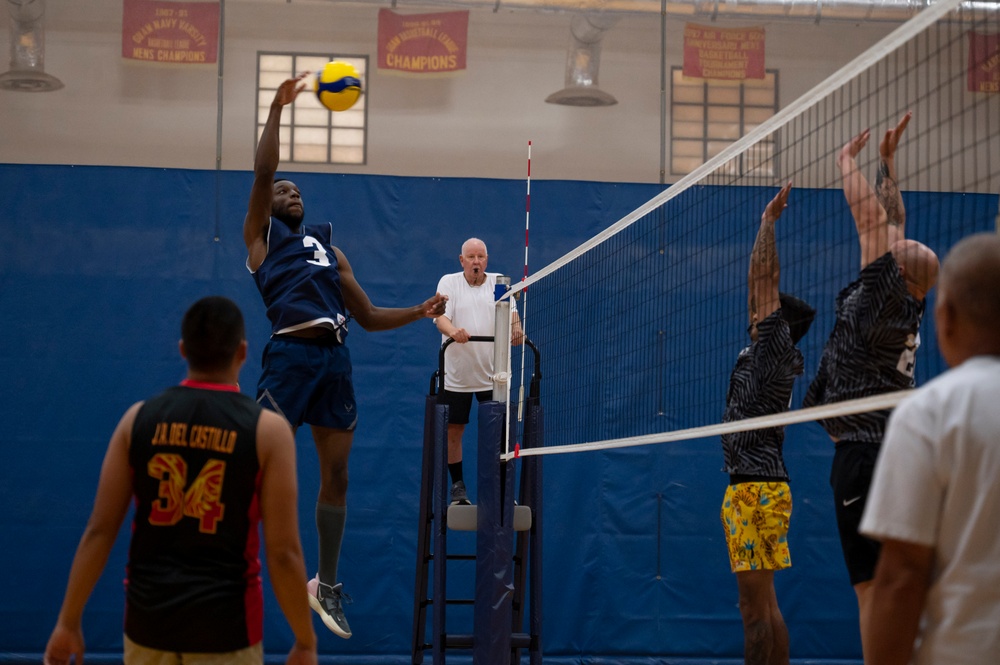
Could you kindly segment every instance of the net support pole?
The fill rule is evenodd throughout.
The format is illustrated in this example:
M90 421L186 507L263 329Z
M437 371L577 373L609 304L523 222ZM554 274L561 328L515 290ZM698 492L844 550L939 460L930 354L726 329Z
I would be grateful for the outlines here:
M511 282L510 277L501 275L496 278L495 293L495 311L493 379L493 401L506 402L509 388L510 340L511 298L501 298L509 290Z
M528 631L530 636L529 657L529 665L542 665L542 659L542 525L543 519L542 496L542 456L533 456L522 460L521 479L521 503L532 509L532 524L528 533L518 533L519 539L526 539L528 547L528 601ZM544 415L537 396L533 396L528 402L524 433L524 448L543 447ZM523 594L523 579L519 592ZM525 565L522 552L522 567ZM519 631L521 626L514 626Z
M511 373L510 368L511 316L511 305L512 299L503 297L510 289L511 280L509 276L497 275L494 292L495 306L494 344L493 367L493 400L505 404L505 409L509 412L509 397ZM502 444L497 457L510 451L505 430ZM486 450L480 447L480 451Z
M475 597L473 617L474 621L473 662L477 665L509 665L512 641L513 559L513 462L499 462L507 416L506 404L498 401L487 401L479 405L478 419L479 425L478 490Z

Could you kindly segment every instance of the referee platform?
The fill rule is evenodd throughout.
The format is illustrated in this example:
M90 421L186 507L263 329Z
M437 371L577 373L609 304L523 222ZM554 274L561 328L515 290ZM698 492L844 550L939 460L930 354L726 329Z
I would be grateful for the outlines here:
M412 665L423 665L426 651L430 651L432 665L443 665L447 650L471 650L474 665L514 665L521 662L521 650L528 650L530 665L541 665L541 594L542 588L541 529L541 455L506 461L501 461L508 426L506 405L495 386L494 400L478 404L477 505L450 505L446 449L449 406L437 402L444 389L444 353L453 340L443 343L439 356L439 368L432 377L425 405L412 642ZM538 394L541 375L537 349L525 338L525 344L532 350L535 361L524 412L522 447L541 446L542 414ZM448 563L456 561L474 561L476 565L473 598L448 598L447 585ZM446 622L448 606L473 606L473 624L468 632L447 633ZM474 553L451 553L448 548L448 531L476 531ZM494 337L473 335L469 342L494 342ZM522 464L519 486L515 491L516 464Z

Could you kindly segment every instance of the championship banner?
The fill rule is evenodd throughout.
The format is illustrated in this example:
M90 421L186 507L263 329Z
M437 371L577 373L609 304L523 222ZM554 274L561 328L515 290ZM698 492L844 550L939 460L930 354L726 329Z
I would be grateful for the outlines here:
M122 39L122 58L163 63L198 64L217 63L220 8L219 2L173 2L161 0L124 0Z
M400 15L388 9L380 9L378 16L378 68L417 74L443 73L464 70L466 66L468 11L460 11L413 15Z
M765 78L765 31L763 27L724 29L703 26L689 23L685 25L684 40L683 73L686 77L729 80L760 79Z
M969 31L969 48L967 84L968 91L1000 93L1000 33L989 35Z

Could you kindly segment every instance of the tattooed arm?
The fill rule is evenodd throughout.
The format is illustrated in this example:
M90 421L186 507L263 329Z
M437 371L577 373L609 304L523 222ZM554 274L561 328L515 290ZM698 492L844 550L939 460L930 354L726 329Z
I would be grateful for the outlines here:
M895 241L905 239L905 210L898 186L898 180L894 160L895 152L901 137L912 116L912 112L907 112L896 127L887 131L880 144L880 155L881 159L876 182L876 194L880 203L886 212L888 228L888 240L890 247Z
M775 240L774 225L786 206L791 187L790 182L783 187L766 207L761 219L760 225L751 254L748 275L748 311L751 330L751 339L756 341L756 325L779 308L779 284L780 266Z

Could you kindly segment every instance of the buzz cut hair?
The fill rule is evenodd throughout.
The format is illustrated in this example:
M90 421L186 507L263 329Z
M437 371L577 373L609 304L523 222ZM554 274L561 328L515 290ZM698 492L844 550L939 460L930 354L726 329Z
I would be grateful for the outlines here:
M240 345L245 339L245 328L243 316L238 306L230 299L220 296L208 296L197 301L188 309L182 320L181 333L186 358L190 368L197 371L216 371L224 369L231 363Z

